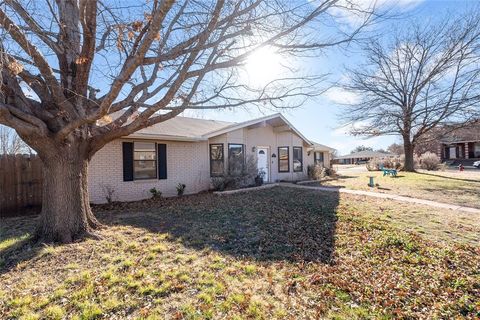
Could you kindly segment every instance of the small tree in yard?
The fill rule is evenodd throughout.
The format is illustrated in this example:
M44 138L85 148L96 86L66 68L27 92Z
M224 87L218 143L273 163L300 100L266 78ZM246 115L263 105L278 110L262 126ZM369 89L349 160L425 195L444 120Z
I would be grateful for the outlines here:
M480 99L480 45L480 18L477 14L450 19L441 19L437 25L431 23L424 26L412 25L402 29L390 39L384 41L377 39L368 42L365 46L366 64L349 72L349 80L343 88L357 95L359 99L347 107L345 122L354 123L359 127L352 130L352 134L369 136L398 135L402 136L405 159L404 171L414 171L414 148L437 126L447 123L467 124L478 116Z
M370 13L358 10L354 3L329 0L297 2L261 0L187 0L178 2L171 0L131 1L120 5L118 1L77 0L35 1L6 0L0 2L0 64L1 70L0 123L12 127L27 144L37 152L44 165L44 187L42 212L37 235L43 241L69 242L90 236L95 237L94 229L101 226L90 210L87 183L88 164L92 156L108 142L174 117L188 109L209 109L235 107L251 104L259 106L288 107L299 105L308 97L319 93L317 84L323 79L323 75L302 76L280 76L264 85L253 85L241 75L246 59L260 50L267 48L284 57L318 54L327 47L348 43L371 19ZM364 23L346 33L343 29L334 34L331 12L348 11L365 17ZM328 32L321 34L323 24Z

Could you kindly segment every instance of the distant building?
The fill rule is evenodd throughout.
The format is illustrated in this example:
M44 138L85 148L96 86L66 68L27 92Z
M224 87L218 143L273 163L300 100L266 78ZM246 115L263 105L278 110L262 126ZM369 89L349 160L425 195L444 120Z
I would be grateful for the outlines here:
M480 123L476 123L476 124L465 127L443 135L437 140L437 155L443 160L470 159L480 159Z
M391 153L385 152L376 151L372 151L364 150L366 151L354 152L347 155L335 157L331 163L338 164L358 164L365 163L374 158L382 159L395 157L395 155Z

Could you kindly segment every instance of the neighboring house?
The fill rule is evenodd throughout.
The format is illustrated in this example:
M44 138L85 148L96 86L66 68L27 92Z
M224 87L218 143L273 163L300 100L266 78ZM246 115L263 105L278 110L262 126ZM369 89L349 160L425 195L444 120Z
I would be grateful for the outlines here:
M365 151L355 152L347 155L335 157L332 162L336 164L353 164L364 163L374 158L382 159L391 158L395 157L395 155L391 153L385 152L375 151L363 150Z
M245 162L247 157L253 156L259 169L265 172L264 181L268 183L284 180L292 181L307 179L307 166L315 162L326 167L330 166L330 152L334 149L318 144L313 144L307 139L280 114L275 114L241 123L237 123L181 117L177 117L137 132L127 137L113 141L100 150L91 160L89 168L89 189L91 201L95 203L106 202L107 190L114 190L113 199L120 201L133 201L150 197L150 189L155 188L166 196L176 195L176 186L181 183L186 185L185 193L195 193L210 189L211 178L237 171Z
M480 159L480 123L466 127L441 136L437 141L437 155L443 160L467 159L471 160L476 159Z

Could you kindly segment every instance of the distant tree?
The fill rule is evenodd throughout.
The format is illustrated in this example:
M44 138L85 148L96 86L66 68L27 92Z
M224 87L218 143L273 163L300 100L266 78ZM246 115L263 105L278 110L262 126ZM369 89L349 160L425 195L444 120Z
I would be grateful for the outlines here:
M388 145L387 151L393 154L399 155L403 154L404 150L403 144L394 143L389 146Z
M479 10L473 10L474 14L466 15L455 18L440 19L437 24L429 23L422 26L414 24L406 28L402 28L388 40L373 39L364 47L366 63L358 68L349 71L349 82L344 85L345 89L359 97L359 100L349 105L344 118L350 124L354 123L363 125L351 131L355 135L373 136L388 135L398 135L402 136L405 158L405 171L414 171L414 149L421 139L439 125L455 122L461 125L468 123L478 115L480 102L480 17Z
M0 155L12 155L17 154L30 153L31 149L23 141L14 130L5 126L0 125Z
M353 153L364 151L373 151L373 148L372 147L368 147L363 145L359 145L361 146L358 146L353 150L350 152Z

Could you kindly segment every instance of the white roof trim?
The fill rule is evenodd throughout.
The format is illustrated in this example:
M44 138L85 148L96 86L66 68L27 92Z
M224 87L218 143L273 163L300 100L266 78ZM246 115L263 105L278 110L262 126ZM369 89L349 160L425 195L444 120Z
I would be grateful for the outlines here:
M165 135L154 134L142 133L136 133L123 137L123 139L151 139L156 140L177 141L182 141L191 142L204 141L208 140L208 139L201 137L187 137L183 136Z
M280 113L276 113L271 115L251 120L236 124L219 130L214 131L202 136L205 138L211 138L219 135L246 127L265 121L271 120L276 118L280 118L288 126L305 142L309 145L313 145L311 141L304 136Z

